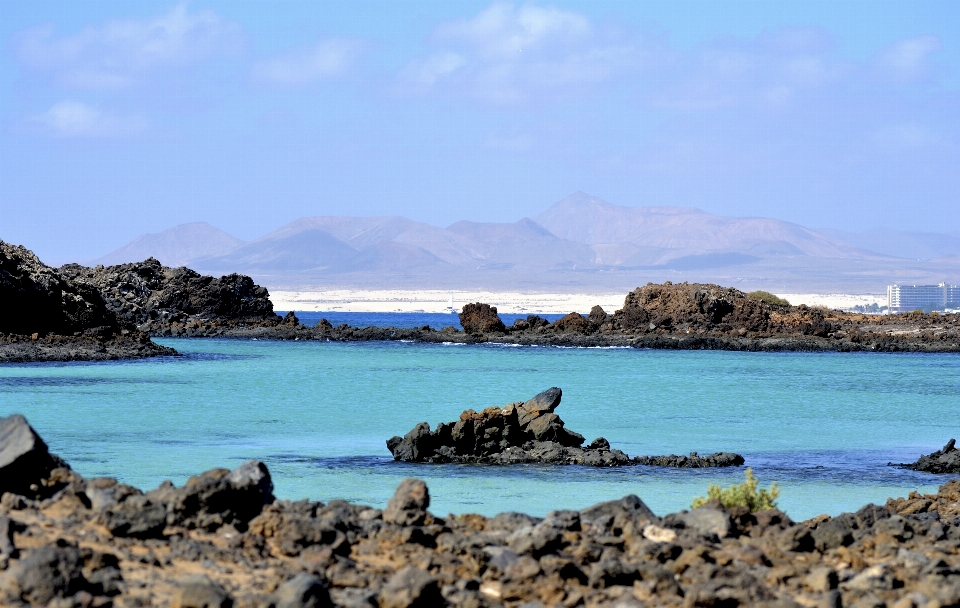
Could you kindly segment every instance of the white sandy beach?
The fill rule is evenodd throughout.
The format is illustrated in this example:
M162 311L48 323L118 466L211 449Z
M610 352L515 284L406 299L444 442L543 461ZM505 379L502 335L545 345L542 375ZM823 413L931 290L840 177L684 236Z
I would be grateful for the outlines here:
M531 293L508 292L422 290L369 290L337 289L325 291L273 291L270 297L277 311L400 312L415 312L438 313L460 311L465 303L482 302L496 306L501 313L530 313L563 314L571 312L588 313L593 306L599 304L608 314L622 308L626 293L591 294ZM795 305L802 304L832 308L847 308L874 303L886 305L886 294L872 294L856 295L846 294L777 294Z

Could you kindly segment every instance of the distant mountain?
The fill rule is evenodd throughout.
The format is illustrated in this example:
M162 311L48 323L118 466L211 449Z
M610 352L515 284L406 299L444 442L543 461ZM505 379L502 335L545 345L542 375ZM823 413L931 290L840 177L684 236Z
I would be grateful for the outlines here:
M642 265L664 263L667 258L694 256L719 252L751 257L777 255L802 255L827 258L874 257L871 253L795 224L767 218L744 218L717 216L694 208L662 207L627 207L614 205L580 191L556 203L544 212L533 217L534 221L561 238L596 246L601 259L616 265Z
M179 225L159 233L145 234L124 246L93 261L93 264L112 265L142 261L150 257L158 259L163 265L177 267L201 258L222 255L234 250L243 245L243 241L205 222L197 222Z
M837 233L826 234L775 219L723 217L692 208L664 207L622 207L578 191L538 215L510 223L460 221L444 228L396 216L362 217L321 216L301 218L246 244L206 224L188 224L154 235L146 235L100 260L104 263L141 260L151 255L168 264L184 264L208 274L246 273L271 288L301 288L322 286L360 287L534 289L628 289L649 281L703 281L771 290L825 289L879 294L888 282L960 281L960 258L945 257L929 264L894 258L892 250L869 246L874 242ZM930 251L956 253L949 236ZM935 240L916 238L914 246Z

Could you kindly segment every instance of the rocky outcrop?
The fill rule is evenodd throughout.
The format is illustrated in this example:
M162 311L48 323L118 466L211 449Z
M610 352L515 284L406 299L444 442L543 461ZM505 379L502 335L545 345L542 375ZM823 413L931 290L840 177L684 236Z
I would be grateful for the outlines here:
M63 266L60 270L63 274L88 282L101 292L108 308L126 321L149 330L175 323L187 323L198 320L230 324L277 325L281 319L274 314L268 291L246 275L232 274L217 278L202 275L185 267L174 268L164 267L155 258L149 258L143 262L104 267L89 268L74 264Z
M173 350L152 343L147 335L138 331L134 325L111 310L96 287L81 278L65 274L44 264L29 250L0 241L0 301L3 305L0 321L0 362L21 362L51 360L94 360L145 357L176 354Z
M87 332L99 334L115 334L130 326L125 324L108 309L98 290L87 282L74 280L43 264L34 253L20 246L16 246L0 241L0 299L4 306L0 321L0 333L25 335L38 334L52 334L72 335L76 332Z
M660 456L638 456L633 458L634 463L642 465L681 468L704 468L738 466L745 464L742 455L726 452L719 452L704 456L699 456L696 452L692 452L687 456L678 455Z
M633 494L578 510L555 510L540 518L520 513L439 517L430 512L430 493L423 480L405 479L383 509L336 500L330 502L273 500L269 473L261 463L249 462L231 472L221 469L195 476L180 489L168 483L146 494L108 478L86 479L65 467L51 471L61 489L42 501L7 491L0 499L0 606L135 606L297 608L327 606L364 607L653 606L950 606L960 604L960 521L957 517L960 479L945 484L935 496L889 500L886 507L867 505L858 511L796 523L777 509L752 513L742 506L728 510L715 501L695 510L658 516ZM0 436L0 454L9 447Z
M960 450L955 447L956 439L951 439L942 449L927 455L922 455L916 462L908 464L902 464L898 466L919 471L941 474L950 473L960 473Z
M474 303L472 304L466 304L459 315L459 319L464 332L470 334L496 332L502 332L506 329L502 321L497 314L497 308L483 303Z
M694 453L689 457L663 456L629 458L623 451L611 448L609 442L600 436L584 448L584 437L566 428L564 423L554 411L560 404L562 393L560 388L554 387L542 392L525 402L510 403L502 407L491 407L478 412L466 410L457 422L441 423L432 432L427 422L421 422L403 437L397 436L387 440L387 446L396 461L428 463L475 463L504 465L532 463L555 464L572 464L606 467L636 464L690 468L743 465L744 459L736 454L719 453L706 457L699 457Z
M58 456L49 453L48 447L21 415L14 415L0 419L0 495L6 492L37 498L46 497L52 494L56 488L49 481L52 471L58 468L67 466Z

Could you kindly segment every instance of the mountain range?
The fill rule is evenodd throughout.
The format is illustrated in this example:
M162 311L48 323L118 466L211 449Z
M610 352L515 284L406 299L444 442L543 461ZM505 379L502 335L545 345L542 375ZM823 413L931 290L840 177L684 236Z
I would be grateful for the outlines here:
M960 275L960 236L904 233L861 234L817 231L777 219L717 216L691 207L622 207L578 191L537 215L511 223L457 222L444 228L396 216L366 217L319 216L299 219L248 243L205 223L184 224L156 234L147 234L93 262L103 265L139 261L151 256L168 265L184 265L210 274L245 273L271 288L346 287L536 289L624 290L649 281L708 281L779 290L823 290L881 292L889 282L936 282Z

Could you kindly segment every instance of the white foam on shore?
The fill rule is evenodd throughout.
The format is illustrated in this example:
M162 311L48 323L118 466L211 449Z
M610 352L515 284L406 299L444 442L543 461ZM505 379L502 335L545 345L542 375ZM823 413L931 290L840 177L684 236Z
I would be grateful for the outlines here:
M593 306L599 304L608 314L622 308L626 293L606 294L571 294L474 291L408 290L362 290L339 289L326 291L273 291L270 296L276 311L395 312L408 312L443 313L450 312L451 302L453 311L459 312L466 303L483 302L497 307L499 313L516 314L565 314L571 312L588 313Z

